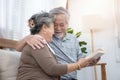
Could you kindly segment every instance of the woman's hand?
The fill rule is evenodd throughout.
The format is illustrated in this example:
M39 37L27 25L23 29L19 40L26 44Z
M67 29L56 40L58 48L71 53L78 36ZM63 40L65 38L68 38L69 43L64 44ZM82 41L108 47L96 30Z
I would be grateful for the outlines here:
M92 66L96 64L100 59L100 56L98 59L94 59L90 62L88 66Z
M78 69L83 68L89 65L89 64L92 60L92 58L86 59L84 58L80 58L77 63L79 67L80 68Z

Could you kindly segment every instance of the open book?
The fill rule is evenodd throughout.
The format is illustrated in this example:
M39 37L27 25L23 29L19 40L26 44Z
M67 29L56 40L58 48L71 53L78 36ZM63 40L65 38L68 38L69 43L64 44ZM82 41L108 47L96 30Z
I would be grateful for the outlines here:
M102 49L98 49L92 53L88 56L87 55L86 59L92 58L96 59L103 55L104 53L105 55L105 51Z

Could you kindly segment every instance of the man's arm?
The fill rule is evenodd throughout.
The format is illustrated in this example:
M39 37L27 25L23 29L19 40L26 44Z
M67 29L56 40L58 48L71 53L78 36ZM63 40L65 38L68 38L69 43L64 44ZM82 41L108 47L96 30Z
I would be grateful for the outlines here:
M18 41L16 46L16 50L21 52L25 45L26 44L25 39L21 39L23 40Z
M47 43L43 37L39 35L29 35L27 36L21 40L17 42L16 50L18 51L22 51L22 50L26 44L27 44L33 48L34 49L38 48L39 50L42 46L43 48L45 43L46 44Z

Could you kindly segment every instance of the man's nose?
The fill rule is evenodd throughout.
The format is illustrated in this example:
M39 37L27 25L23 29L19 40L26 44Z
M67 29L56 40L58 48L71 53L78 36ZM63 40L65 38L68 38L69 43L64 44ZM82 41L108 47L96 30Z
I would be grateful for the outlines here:
M55 29L57 30L61 30L61 27L60 26L56 26Z

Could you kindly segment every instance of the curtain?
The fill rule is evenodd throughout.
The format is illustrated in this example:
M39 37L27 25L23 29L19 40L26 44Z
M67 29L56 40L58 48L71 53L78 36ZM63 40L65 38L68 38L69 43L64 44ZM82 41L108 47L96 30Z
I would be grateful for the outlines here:
M1 16L0 21L0 33L1 31L0 36L2 37L11 39L15 39L16 36L15 35L20 33L15 33L19 31L20 31L19 27L21 24L21 17L19 17L23 14L21 13L22 7L21 8L22 3L21 5L22 1L20 0L0 0L0 5L1 5L0 9L1 13L0 11L0 18Z
M47 11L48 11L53 8L55 4L54 1L55 0L0 0L0 37L11 39L18 40L29 34L29 29L27 25L28 25L27 22L31 15L35 14L36 13L42 11L40 10Z

